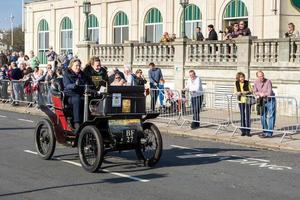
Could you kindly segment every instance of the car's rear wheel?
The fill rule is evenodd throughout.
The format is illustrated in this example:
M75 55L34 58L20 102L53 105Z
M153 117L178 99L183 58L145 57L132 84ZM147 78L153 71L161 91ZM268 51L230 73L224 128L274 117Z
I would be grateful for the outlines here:
M94 172L98 171L102 164L104 156L104 150L103 139L101 134L98 129L94 126L86 126L81 130L78 141L78 146L80 161L84 169L89 172Z
M160 158L162 154L163 144L161 134L159 130L154 124L150 123L144 123L143 125L144 137L139 140L138 148L136 148L136 154L139 160L143 160L145 162L146 166L152 167L159 162Z
M36 148L38 154L41 158L46 160L51 159L54 153L56 145L56 139L54 134L54 130L51 122L47 119L43 119L38 123L36 127L34 136L35 140L35 144Z

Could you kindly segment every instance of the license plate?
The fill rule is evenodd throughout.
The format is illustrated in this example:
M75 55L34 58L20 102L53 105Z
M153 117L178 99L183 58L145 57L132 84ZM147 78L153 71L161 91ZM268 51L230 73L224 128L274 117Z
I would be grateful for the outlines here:
M127 129L129 130L124 130L123 133L123 139L122 137L123 141L121 142L126 143L134 143L136 138L136 130L135 130Z

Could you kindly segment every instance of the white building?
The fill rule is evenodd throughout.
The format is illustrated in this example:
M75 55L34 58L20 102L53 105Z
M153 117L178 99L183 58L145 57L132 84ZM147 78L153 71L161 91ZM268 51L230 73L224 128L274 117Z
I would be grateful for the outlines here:
M90 0L92 5L88 23L91 35L91 39L101 44L121 43L125 40L131 40L143 42L157 42L164 32L174 33L179 37L181 32L181 26L182 8L179 4L180 0ZM296 28L300 26L300 13L297 9L297 1L289 0L189 0L190 5L186 9L187 13L186 18L187 35L192 39L195 27L201 26L205 37L208 24L214 24L216 31L223 30L225 26L234 21L243 20L247 21L253 35L263 39L268 38L277 38L283 35L287 28L288 22L295 22ZM57 52L68 51L77 52L76 44L83 39L85 19L82 6L84 0L37 0L25 4L25 52L32 50L39 55L42 62L45 62L44 52L52 45Z

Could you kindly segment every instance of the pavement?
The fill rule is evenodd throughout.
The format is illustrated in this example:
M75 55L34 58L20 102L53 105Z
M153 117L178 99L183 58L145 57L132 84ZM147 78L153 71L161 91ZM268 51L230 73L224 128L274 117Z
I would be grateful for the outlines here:
M264 150L223 143L173 135L161 130L164 144L163 152L160 162L153 168L144 167L136 162L136 154L132 151L110 153L105 159L100 172L92 174L83 170L79 162L77 149L69 148L57 145L53 160L46 161L39 158L36 154L33 137L34 126L42 116L25 114L7 111L0 111L0 200L51 200L55 199L74 200L80 199L91 200L97 199L106 200L193 200L197 199L206 200L215 200L219 199L226 200L298 200L300 196L299 186L300 182L300 158L298 153Z
M160 129L161 130L168 134L179 136L188 137L192 137L193 139L197 139L215 141L230 144L235 144L250 147L271 150L273 150L300 152L300 133L297 133L291 136L286 136L282 143L280 142L282 134L274 133L274 137L265 139L258 137L259 132L253 133L253 137L241 137L238 131L233 137L232 135L234 128L230 126L221 128L216 134L218 127L204 124L199 129L191 130L188 123L181 127L182 122L175 121L171 121L164 119L157 119L153 120ZM41 111L36 108L32 108L21 106L12 106L9 104L0 104L0 110L11 111L9 112L25 113L29 115L46 116Z

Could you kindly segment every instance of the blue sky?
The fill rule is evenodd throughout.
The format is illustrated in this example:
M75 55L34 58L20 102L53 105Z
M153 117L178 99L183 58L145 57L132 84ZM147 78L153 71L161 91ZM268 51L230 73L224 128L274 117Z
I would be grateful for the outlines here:
M0 0L0 30L10 28L10 24L9 19L11 12L15 18L14 21L14 26L16 26L21 25L22 19L22 0Z

